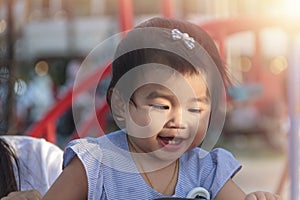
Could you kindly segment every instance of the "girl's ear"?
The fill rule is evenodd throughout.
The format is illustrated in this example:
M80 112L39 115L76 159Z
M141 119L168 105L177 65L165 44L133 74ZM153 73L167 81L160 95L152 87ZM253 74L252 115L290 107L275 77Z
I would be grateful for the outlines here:
M110 90L111 96L110 94L111 104L111 108L112 114L114 119L117 124L121 129L124 128L126 112L126 103L122 95L118 90L114 89L110 89L111 91Z

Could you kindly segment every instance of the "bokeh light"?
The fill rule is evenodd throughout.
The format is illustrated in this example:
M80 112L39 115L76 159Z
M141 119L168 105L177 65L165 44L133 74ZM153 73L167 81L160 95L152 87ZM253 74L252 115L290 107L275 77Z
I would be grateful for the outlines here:
M288 66L288 62L286 58L287 57L282 56L279 56L275 57L275 58L271 60L269 68L272 74L277 75L286 70Z
M35 67L35 71L37 75L42 76L43 76L47 75L49 70L49 66L47 62L45 61L40 61L36 63Z
M242 72L246 72L250 71L250 70L252 67L252 63L251 59L247 56L241 56L240 59L240 69Z

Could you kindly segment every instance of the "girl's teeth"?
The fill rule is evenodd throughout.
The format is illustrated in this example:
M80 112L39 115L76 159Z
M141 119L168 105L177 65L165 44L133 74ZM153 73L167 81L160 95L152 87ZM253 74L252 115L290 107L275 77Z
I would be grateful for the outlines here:
M177 144L176 143L176 141L174 140L170 140L169 139L168 144L173 145Z

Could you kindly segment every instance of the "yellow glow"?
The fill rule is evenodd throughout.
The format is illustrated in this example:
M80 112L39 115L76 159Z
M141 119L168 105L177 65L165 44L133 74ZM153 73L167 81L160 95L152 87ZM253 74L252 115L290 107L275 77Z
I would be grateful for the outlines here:
M240 59L240 69L242 72L246 72L250 71L251 67L252 67L252 63L250 58L246 56L242 56Z
M299 17L300 15L300 1L298 0L284 0L284 5L283 9L285 13L285 15L289 16L290 17Z
M270 66L270 71L275 75L277 75L281 73L282 72L287 69L288 65L288 63L287 59L283 56L279 56L271 60L270 64L269 68Z
M45 61L39 61L35 66L35 73L36 71L37 75L42 76L44 76L48 74L49 67L47 62Z

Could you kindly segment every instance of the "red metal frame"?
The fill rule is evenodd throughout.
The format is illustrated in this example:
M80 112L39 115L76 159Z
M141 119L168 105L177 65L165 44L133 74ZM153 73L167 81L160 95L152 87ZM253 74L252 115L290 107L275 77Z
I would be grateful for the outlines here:
M94 136L99 136L104 135L107 128L107 118L109 110L109 107L105 99L99 104L97 111L96 109L96 114L97 118L94 118L94 116L90 116L84 123L84 124L79 127L75 127L77 128L73 134L70 138L70 140L81 138L89 136L91 128L93 127L93 132L97 132L98 133Z
M30 128L26 133L27 135L35 137L42 137L46 138L50 142L56 143L56 121L67 109L71 107L72 103L72 100L76 99L82 92L86 91L92 87L98 84L99 76L102 75L100 81L104 79L110 75L111 69L111 65L104 65L103 67L99 67L98 71L90 74L86 79L81 82L86 84L78 84L78 87L70 89L62 99L58 101L42 119L38 122L34 124ZM103 111L108 109L108 107L105 103L98 108L99 112ZM104 116L99 115L100 121L103 123ZM102 127L105 127L104 123Z
M103 76L107 76L111 70L111 66L108 68L99 68L98 72L92 74L83 81L86 84L81 84L76 88L69 90L65 96L60 100L54 106L42 119L34 124L27 130L26 134L30 136L37 137L43 137L47 140L53 143L56 143L56 120L70 107L72 103L72 99L76 99L79 94L98 84L98 76L105 70ZM119 0L119 19L120 29L123 33L133 28L133 9L132 0ZM89 129L92 125L96 123L100 123L102 129L106 129L106 115L109 109L108 105L104 102L102 102L97 109L97 119L90 118L79 130L73 134L72 139L77 138L79 133L81 137L87 136ZM173 13L172 6L172 0L162 0L163 14L166 17L172 17ZM99 135L104 134L103 130L99 130Z
M128 31L128 30L132 29L133 25L133 5L132 0L119 0L119 20L120 30L123 32Z
M162 13L164 17L168 18L172 18L174 16L173 1L174 0L162 0Z
M60 100L54 106L43 118L34 124L29 128L25 134L30 136L37 137L43 137L47 140L53 143L56 143L56 120L70 107L72 103L72 99L77 97L80 93L90 88L98 83L98 76L102 71L100 70L106 69L106 73L110 75L111 67L109 68L99 68L100 72L92 74L83 82L86 84L81 84L78 88L74 88L73 90L68 91L66 95ZM129 30L133 27L133 11L132 0L119 0L119 14L120 12L119 19L120 29L123 33ZM101 127L105 127L105 117L104 115L108 109L108 105L103 103L97 110L97 115L98 119L101 124ZM86 134L88 132L88 128L87 124L91 124L95 122L91 119L85 126L81 128L80 132L81 136ZM73 135L73 139L77 137L76 135Z
M249 30L257 32L264 27L279 26L292 32L295 29L299 29L299 26L295 26L295 20L285 20L281 18L276 19L272 18L236 18L232 19L222 19L199 25L209 32L211 35L219 45L220 51L223 57L226 58L226 51L224 45L225 39L230 35L235 33ZM98 76L101 73L105 70L106 75L110 73L111 68L99 68L98 72L93 74L84 81L85 84L81 84L77 87L67 93L64 98L57 102L57 103L41 120L33 125L27 132L27 134L36 137L44 137L49 141L56 143L56 133L55 128L56 124L56 120L65 110L71 106L72 102L72 98L75 98L82 92L97 84ZM119 19L121 31L126 31L132 28L133 22L132 0L119 0L119 9L120 15ZM102 127L105 127L105 115L109 107L103 102L97 110L98 119L102 125ZM163 10L164 17L173 17L172 4L172 0L163 0L162 2ZM254 57L254 63L259 64L260 60L259 54L260 50L259 42L256 42L257 47L255 56ZM80 129L86 134L88 128L88 124L92 123L92 120Z

